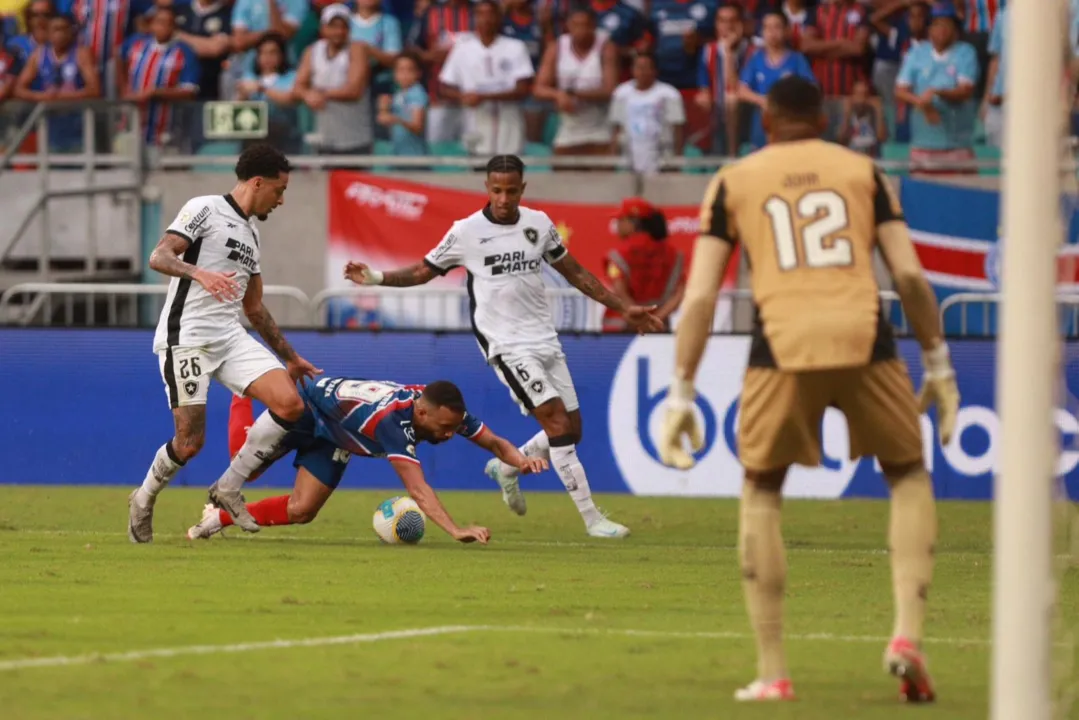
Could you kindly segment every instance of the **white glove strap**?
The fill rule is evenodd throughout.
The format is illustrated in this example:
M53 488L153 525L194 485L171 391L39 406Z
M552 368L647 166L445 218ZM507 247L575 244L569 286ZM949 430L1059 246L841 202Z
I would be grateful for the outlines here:
M696 393L694 383L690 380L675 378L672 381L669 392L669 397L673 404L680 405L692 405L696 398Z
M942 342L931 350L923 352L923 367L925 371L925 375L934 378L944 378L954 376L954 370L950 361L950 352L946 343Z
M368 267L364 274L363 285L381 285L384 279L384 274L380 271Z

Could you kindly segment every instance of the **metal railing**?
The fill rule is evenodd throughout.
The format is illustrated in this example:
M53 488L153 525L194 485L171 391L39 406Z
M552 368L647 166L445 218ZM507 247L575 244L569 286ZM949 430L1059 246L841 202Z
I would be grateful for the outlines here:
M11 287L0 296L0 324L28 326L40 317L44 325L80 326L137 327L145 325L140 318L153 317L154 323L169 289L167 285L147 284L48 283L23 283ZM305 326L309 324L311 300L307 294L294 286L268 285L262 289L268 301L275 299L299 303L293 316L299 320L290 324ZM138 299L161 298L157 308L140 306ZM13 301L20 296L29 296L29 302L18 305ZM283 324L289 315L287 306L280 318ZM76 311L83 308L81 323ZM104 309L99 307L98 299L103 300ZM78 303L79 296L83 296L84 303ZM98 313L102 315L100 323Z
M263 289L267 303L280 325L293 327L348 328L442 332L471 330L471 301L466 288L421 287L405 290L383 287L331 288L310 296L294 286L268 285ZM154 325L168 290L168 285L122 284L22 283L0 294L0 324L27 326L31 325L131 327ZM556 329L561 332L600 332L604 308L572 288L546 288ZM719 300L729 304L722 320L712 328L715 333L749 332L754 322L754 304L749 288L724 291ZM901 334L910 332L896 292L880 291L883 312ZM152 306L143 301L160 301Z
M959 335L965 337L995 337L997 333L997 306L1002 298L1000 293L971 293L955 293L947 298L940 304L940 315L943 324L948 320L948 311L959 311ZM1058 293L1057 297L1059 329L1065 337L1079 337L1079 295L1070 293ZM971 311L978 308L979 313L972 316Z

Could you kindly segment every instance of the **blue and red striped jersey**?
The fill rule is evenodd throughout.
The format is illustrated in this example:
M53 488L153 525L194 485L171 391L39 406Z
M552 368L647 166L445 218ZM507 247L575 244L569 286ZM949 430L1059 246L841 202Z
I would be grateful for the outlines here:
M414 405L424 389L422 385L401 385L393 382L343 378L337 377L303 381L302 392L305 402L316 417L316 435L355 455L379 457L419 462L416 456L417 437L413 424ZM456 434L469 438L476 438L485 428L484 423L466 412Z
M413 25L410 31L409 44L425 50L431 50L441 47L450 47L458 34L471 32L473 28L472 8L470 3L461 4L450 0L445 0L430 5ZM432 101L438 101L438 80L442 64L429 68L428 76L429 94Z
M133 31L136 18L149 12L153 7L153 0L73 0L71 8L81 27L80 44L88 47L95 58L103 83L105 79L107 62L120 57L125 41Z
M990 33L998 13L1004 4L1004 0L963 0L963 5L965 12L964 24L966 32L973 33Z
M833 2L820 5L816 10L815 26L820 38L824 40L847 40L852 39L869 24L867 7L858 2L848 2L844 0L834 0ZM867 78L867 65L865 57L835 59L819 58L813 60L813 70L820 82L823 94L827 96L842 96L849 95L855 82Z
M161 89L184 88L198 90L200 75L200 64L194 50L184 42L176 40L161 45L152 35L143 34L131 37L124 44L121 55L127 74L128 90L135 93ZM143 112L142 121L144 125L146 142L159 143L163 133L169 130L171 121L171 108L169 102L151 101Z

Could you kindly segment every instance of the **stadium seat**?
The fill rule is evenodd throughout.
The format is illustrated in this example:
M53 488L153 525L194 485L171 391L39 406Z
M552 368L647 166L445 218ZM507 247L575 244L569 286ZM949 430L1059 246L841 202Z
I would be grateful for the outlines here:
M687 144L683 151L683 157L690 158L702 158L704 155L700 148L692 144ZM708 169L703 167L683 168L683 172L689 174L708 174Z
M546 119L542 139L544 144L551 146L558 131L560 123L559 113L555 112L550 112Z
M446 157L467 157L468 153L463 144L457 141L442 141L438 142L430 143L429 148L431 156ZM466 172L467 168L451 166L436 166L433 171L441 173L455 173Z
M980 169L979 174L983 175L996 176L1000 174L999 163L1001 156L1001 149L986 145L975 145L975 157L980 161L994 160L999 164L995 167L989 167Z
M206 157L236 157L241 151L241 143L234 141L213 141L202 144L197 150L196 155ZM202 165L196 164L192 169L197 172L233 172L233 167L229 165Z
M883 144L881 152L881 160L885 161L900 162L905 162L909 161L910 147L908 144L892 142L887 142ZM908 171L905 169L890 169L886 172L891 175L907 175Z
M549 157L553 155L552 150L547 144L530 142L526 144L523 152L526 158L530 158ZM551 165L537 164L533 161L527 162L529 172L550 172L552 169Z

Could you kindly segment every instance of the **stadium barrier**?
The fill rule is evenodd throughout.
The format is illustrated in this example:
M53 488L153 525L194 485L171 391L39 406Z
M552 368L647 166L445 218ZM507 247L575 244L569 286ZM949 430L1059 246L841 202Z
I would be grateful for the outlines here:
M52 329L0 328L0 368L9 379L0 420L0 483L135 485L142 479L156 449L172 434L172 423L155 356L151 355L152 330ZM736 496L742 476L734 448L739 394L750 340L743 336L713 336L702 361L699 408L707 439L696 469L687 473L665 468L657 460L656 444L661 408L673 367L673 339L670 335L634 336L564 336L563 343L581 401L585 434L579 451L595 491L651 495ZM446 377L461 386L470 410L507 438L522 443L538 429L533 420L522 415L494 374L484 365L474 339L468 333L333 333L296 331L289 337L299 352L330 374L420 383ZM940 498L989 499L999 436L994 396L995 353L992 342L958 339L951 344L963 400L955 442L943 449L937 441L933 414L922 417L926 455ZM845 421L838 411L829 410L823 425L824 464L817 469L795 468L788 481L788 494L797 497L883 497L887 490L873 459L849 460ZM483 474L484 452L459 439L437 448L423 446L419 454L436 489L494 490ZM220 385L211 384L206 448L174 481L179 485L207 486L227 464L226 422L229 395ZM1079 453L1072 448L1079 433L1078 404L1071 396L1055 413L1064 449L1058 464L1073 497L1079 498ZM388 463L358 458L346 477L345 488L393 488L400 487ZM283 460L258 481L260 486L287 487L295 474L290 463ZM1079 344L1067 345L1067 385L1079 384ZM561 490L553 472L525 480L525 490ZM917 343L903 339L899 346L918 383L920 374Z

